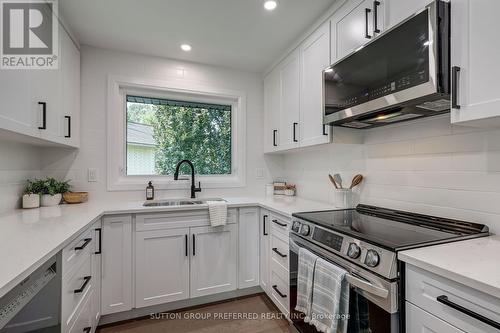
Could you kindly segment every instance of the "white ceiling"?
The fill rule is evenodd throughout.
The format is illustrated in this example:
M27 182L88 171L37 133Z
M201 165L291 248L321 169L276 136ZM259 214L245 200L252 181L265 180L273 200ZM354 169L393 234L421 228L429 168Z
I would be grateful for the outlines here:
M264 10L262 0L61 0L60 9L65 20L81 43L99 47L185 60L257 72L262 72L275 60L328 8L337 0L279 0L279 7L271 12ZM193 49L189 54L180 50L180 43L192 44Z

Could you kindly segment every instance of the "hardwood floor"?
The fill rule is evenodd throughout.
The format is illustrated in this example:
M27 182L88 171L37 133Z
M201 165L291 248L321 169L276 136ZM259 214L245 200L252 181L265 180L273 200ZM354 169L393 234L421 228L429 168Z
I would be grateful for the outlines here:
M267 297L263 295L258 295L205 306L178 312L173 312L155 315L155 318L147 318L116 325L103 327L97 330L100 333L113 333L117 332L136 333L155 333L159 332L192 333L231 333L235 332L242 333L288 333L295 332L290 326L288 322L275 307Z

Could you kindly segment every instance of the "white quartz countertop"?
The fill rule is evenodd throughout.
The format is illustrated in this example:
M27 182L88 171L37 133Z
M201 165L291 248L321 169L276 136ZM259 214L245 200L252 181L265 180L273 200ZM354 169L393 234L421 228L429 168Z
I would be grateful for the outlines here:
M398 254L398 258L407 263L465 285L496 297L500 299L500 236L489 236L480 238L411 250L403 251Z
M28 210L16 210L7 214L0 215L0 297L4 296L6 293L52 256L62 249L91 224L104 215L123 214L180 210L207 209L207 205L163 207L144 207L142 202L117 202L109 201L103 202L93 201L74 205L61 205L54 207L45 207ZM295 197L276 197L268 198L251 197L247 198L224 198L228 203L228 207L243 207L258 206L288 216L295 212L334 209L332 205L303 199Z

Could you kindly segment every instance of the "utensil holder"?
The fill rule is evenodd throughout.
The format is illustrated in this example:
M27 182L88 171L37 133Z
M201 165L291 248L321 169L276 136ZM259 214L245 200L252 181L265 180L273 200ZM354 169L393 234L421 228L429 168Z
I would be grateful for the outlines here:
M334 203L336 208L341 209L347 209L352 208L352 190L350 189L335 189L334 192Z

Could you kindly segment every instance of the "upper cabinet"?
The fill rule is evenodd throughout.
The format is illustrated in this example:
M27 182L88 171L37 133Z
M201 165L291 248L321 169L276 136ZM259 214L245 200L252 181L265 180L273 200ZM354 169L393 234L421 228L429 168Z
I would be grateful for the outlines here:
M370 0L361 1L347 1L333 16L331 20L331 27L332 63L344 57L370 41L385 29L385 9L386 11L385 0L376 1Z
M387 11L387 20L388 28L392 27L398 24L402 21L424 8L433 1L431 0L413 0L409 1L393 0L384 0L389 3L386 5Z
M497 58L500 51L500 45L497 41L500 24L497 14L500 10L500 1L494 0L475 1L469 0L452 0L451 5L452 24L451 28L452 46L451 59L452 73L452 106L451 123L476 126L500 126L500 119L500 69Z
M278 141L279 139L280 117L281 103L280 72L275 69L264 78L264 131L264 153L273 152L279 149Z
M0 129L5 130L33 138L38 143L43 142L59 144L66 146L79 147L80 84L80 52L61 24L59 30L59 63L58 69L34 69L30 70L22 69L0 70Z
M280 88L280 117L279 143L280 149L287 149L294 148L299 146L299 131L298 127L299 123L300 98L299 65L299 55L298 51L293 51L279 66Z

